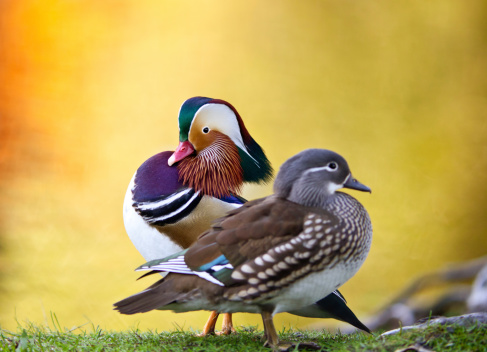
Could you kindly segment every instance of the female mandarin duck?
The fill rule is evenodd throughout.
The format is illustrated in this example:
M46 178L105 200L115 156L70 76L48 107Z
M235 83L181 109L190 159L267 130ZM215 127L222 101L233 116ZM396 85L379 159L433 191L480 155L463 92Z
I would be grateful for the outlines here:
M369 251L372 237L372 227L368 213L354 197L336 190L343 187L370 192L370 189L353 178L346 161L339 155L331 151L319 149L309 149L291 158L282 165L274 185L274 195L247 203L217 221L188 249L164 259L149 262L138 269L170 272L167 276L142 292L127 298L115 304L116 309L125 314L132 314L156 309L180 312L199 310L212 310L231 313L238 312L261 313L267 342L273 348L279 348L279 339L273 323L273 317L275 313L295 311L311 305L325 295L331 294L353 276L362 265Z
M180 110L179 117L180 143L175 152L162 152L150 158L140 166L129 184L124 203L124 221L126 230L133 243L147 261L170 255L190 246L200 234L210 228L211 222L222 216L227 212L242 205L246 201L238 196L241 187L244 182L262 183L268 181L272 174L272 168L262 149L250 136L239 114L233 106L222 100L200 97L195 97L185 101ZM338 319L368 332L368 328L360 322L347 306L343 297L337 291L312 305L293 314L309 317ZM218 314L213 312L203 330L203 335L213 333ZM228 334L232 331L231 315L224 315L222 333Z

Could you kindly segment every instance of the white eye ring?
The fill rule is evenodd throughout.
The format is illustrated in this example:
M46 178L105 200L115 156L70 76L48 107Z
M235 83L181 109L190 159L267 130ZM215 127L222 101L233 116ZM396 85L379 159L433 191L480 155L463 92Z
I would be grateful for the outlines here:
M204 128L203 126L202 132L206 134L209 133L210 129L209 127L205 126Z
M338 165L337 163L332 161L333 162L329 162L326 166L325 169L327 169L329 171L334 172L338 169Z

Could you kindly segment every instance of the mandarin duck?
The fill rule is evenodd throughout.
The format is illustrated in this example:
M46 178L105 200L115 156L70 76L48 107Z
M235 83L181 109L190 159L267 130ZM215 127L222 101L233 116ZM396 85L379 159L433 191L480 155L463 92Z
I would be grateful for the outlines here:
M140 166L131 180L125 196L123 211L124 224L131 241L146 260L151 260L170 255L190 246L202 232L210 228L211 222L246 201L238 195L244 182L263 183L269 181L272 176L272 168L263 150L249 134L237 110L226 101L202 97L194 97L185 101L180 109L178 120L180 142L175 152L162 152L151 157ZM213 312L203 330L203 335L213 333L217 317ZM231 316L225 314L222 333L227 334L233 330Z
M132 178L126 193L123 208L124 225L129 236L135 246L145 259L149 260L172 254L192 244L201 233L209 228L212 221L244 203L244 199L238 196L244 182L264 183L272 178L272 168L268 159L262 149L249 134L239 114L233 106L222 100L200 97L195 97L185 101L181 107L178 120L180 142L175 152L162 152L151 157L140 166Z
M248 202L219 219L186 250L163 259L150 261L138 269L170 273L145 290L115 303L115 309L124 314L142 313L155 309L182 312L200 310L211 310L230 313L239 312L261 313L263 321L266 343L274 348L279 348L279 339L273 323L273 316L280 312L293 312L313 305L323 297L333 293L356 273L366 258L370 248L372 236L372 226L367 211L354 197L339 191L342 187L370 192L369 188L353 178L345 158L331 151L320 149L309 149L298 154L286 161L281 167L274 183L274 194L268 197Z

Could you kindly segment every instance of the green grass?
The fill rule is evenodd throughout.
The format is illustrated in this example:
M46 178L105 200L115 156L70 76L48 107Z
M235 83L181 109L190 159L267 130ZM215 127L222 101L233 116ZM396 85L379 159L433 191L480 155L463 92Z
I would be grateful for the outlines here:
M53 329L31 325L25 328L20 327L16 333L0 329L0 351L135 351L226 351L271 351L263 346L263 333L251 327L242 327L237 329L238 333L230 336L220 336L198 337L192 332L179 331L163 332L142 332L137 330L124 332L105 331L94 327L91 332L81 331L82 332L62 331L58 328ZM290 341L296 344L300 342L313 342L319 345L322 351L395 351L409 347L416 346L411 351L418 351L420 346L426 350L443 351L487 351L487 324L467 327L455 325L430 327L425 330L413 332L405 331L396 335L382 337L378 334L369 335L362 333L358 333L350 335L334 334L324 331L283 330L279 333L281 340Z

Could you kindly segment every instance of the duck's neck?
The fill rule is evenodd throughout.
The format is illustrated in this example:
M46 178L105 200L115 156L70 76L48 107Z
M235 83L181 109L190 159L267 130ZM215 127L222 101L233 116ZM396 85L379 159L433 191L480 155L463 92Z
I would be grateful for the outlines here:
M239 195L243 182L243 172L237 147L227 136L221 135L210 145L193 157L188 157L184 159L178 164L179 180L185 185L203 193L203 194L215 197L222 197L232 195Z

